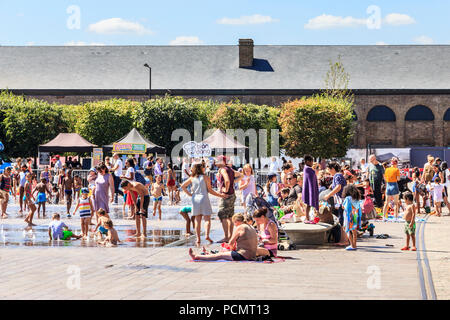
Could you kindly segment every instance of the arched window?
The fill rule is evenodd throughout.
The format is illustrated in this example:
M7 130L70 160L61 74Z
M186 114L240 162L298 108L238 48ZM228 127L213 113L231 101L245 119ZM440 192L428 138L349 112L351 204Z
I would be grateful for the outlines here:
M444 116L444 121L450 121L450 108L448 108Z
M395 122L396 120L396 116L392 109L386 106L380 105L381 106L376 106L371 109L368 114L366 120L370 122L376 122L380 121L387 122Z
M405 120L408 121L434 121L434 115L430 108L427 107L422 105L418 105L413 107L406 113Z

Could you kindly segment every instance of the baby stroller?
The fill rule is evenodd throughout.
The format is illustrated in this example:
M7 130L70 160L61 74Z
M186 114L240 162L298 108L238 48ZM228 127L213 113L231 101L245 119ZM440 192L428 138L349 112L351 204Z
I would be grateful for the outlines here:
M249 194L245 200L246 206L246 213L252 216L255 210L265 207L268 209L267 219L268 218L276 223L278 228L278 250L284 250L286 249L291 250L296 248L293 245L289 243L289 239L287 235L281 228L281 223L277 219L274 213L274 209L264 198L265 193L263 188L259 185L257 185L257 190L258 196L254 196L253 194Z

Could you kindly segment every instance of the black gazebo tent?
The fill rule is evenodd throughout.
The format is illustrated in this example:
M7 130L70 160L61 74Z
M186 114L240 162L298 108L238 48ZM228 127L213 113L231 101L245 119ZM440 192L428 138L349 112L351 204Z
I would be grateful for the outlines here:
M93 148L97 147L96 145L92 144L76 133L60 133L58 136L49 142L38 147L38 152L66 153L64 152L93 153Z

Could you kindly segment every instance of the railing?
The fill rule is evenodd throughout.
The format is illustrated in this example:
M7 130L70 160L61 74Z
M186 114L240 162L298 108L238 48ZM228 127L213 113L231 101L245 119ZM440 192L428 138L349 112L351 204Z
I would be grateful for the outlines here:
M263 186L267 183L268 179L269 172L261 170L254 170L254 174L257 184ZM87 187L88 183L87 179L89 172L89 170L74 169L72 172L72 176L78 175L82 179L83 187ZM216 176L218 172L217 170L207 171L207 175L210 177L213 187L217 187L217 180ZM183 181L182 176L182 170L174 170L176 175L176 180L180 185ZM36 174L38 181L40 178L41 172L45 171L41 169L34 169L32 173ZM53 183L55 173L51 170L51 179L50 183ZM162 177L165 184L167 182L166 175ZM137 170L143 175L144 175L143 170Z

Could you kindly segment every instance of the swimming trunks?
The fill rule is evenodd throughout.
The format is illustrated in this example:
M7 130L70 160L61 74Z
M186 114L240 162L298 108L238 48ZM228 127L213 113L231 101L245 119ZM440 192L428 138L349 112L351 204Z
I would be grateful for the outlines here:
M102 226L100 226L98 230L101 234L107 235L108 232L107 229Z
M70 240L70 239L73 234L73 232L68 230L63 230L63 239L61 240Z
M405 221L405 227L404 229L406 234L410 235L414 235L415 233L416 227L416 223L414 222L412 227L410 227L410 225L411 221Z
M72 190L64 190L65 194L69 196L72 196Z
M143 206L144 212L142 212L140 211L141 201L141 197L139 196L137 200L137 205L136 203L137 210L136 215L142 215L147 218L148 216L148 209L150 201L150 196L145 194L143 202Z
M157 202L158 201L162 201L162 198L164 197L161 196L157 198L153 197L153 201Z
M191 213L192 211L192 207L188 206L183 207L180 211L180 212L185 213Z
M234 262L235 261L243 261L248 260L236 251L231 251L231 256Z
M41 192L39 192L37 196L36 203L45 203L47 201L46 196L46 194Z

